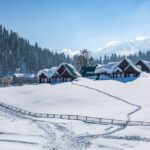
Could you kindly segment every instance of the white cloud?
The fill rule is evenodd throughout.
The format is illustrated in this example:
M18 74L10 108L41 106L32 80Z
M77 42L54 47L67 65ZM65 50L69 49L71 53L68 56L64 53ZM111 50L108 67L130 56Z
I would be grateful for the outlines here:
M140 36L136 38L136 40L141 41L148 39L150 39L150 37L144 37Z

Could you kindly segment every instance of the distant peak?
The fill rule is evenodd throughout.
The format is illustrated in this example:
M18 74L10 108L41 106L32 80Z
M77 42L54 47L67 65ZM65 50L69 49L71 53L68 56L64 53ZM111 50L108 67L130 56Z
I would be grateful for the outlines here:
M62 51L65 55L71 57L69 58L73 58L73 56L78 54L80 52L78 50L74 51L68 48L63 48L65 49L62 49L61 53Z
M150 37L139 36L138 38L137 36L137 38L133 40L119 41L113 41L106 43L106 45L105 46L100 48L96 51L93 53L93 57L98 59L101 55L103 57L105 55L110 56L112 54L122 55L126 55L126 56L131 54L135 54L139 52L139 51L146 52L149 50L150 50Z
M106 45L107 47L114 46L115 46L121 43L120 41L110 41L112 42L108 42Z

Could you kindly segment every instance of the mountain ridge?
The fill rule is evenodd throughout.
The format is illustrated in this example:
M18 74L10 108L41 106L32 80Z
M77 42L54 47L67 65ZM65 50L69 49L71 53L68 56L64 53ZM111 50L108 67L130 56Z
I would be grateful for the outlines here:
M106 45L102 47L95 51L91 52L91 54L95 59L99 59L101 57L99 56L104 57L104 55L110 56L111 54L122 55L120 56L126 55L126 56L131 54L135 54L139 52L139 51L144 52L146 52L150 50L150 37L138 37L134 40L122 41L113 41L106 43ZM73 58L73 56L79 53L79 50L74 51L68 48L66 48L61 51L66 55L67 55L71 58Z

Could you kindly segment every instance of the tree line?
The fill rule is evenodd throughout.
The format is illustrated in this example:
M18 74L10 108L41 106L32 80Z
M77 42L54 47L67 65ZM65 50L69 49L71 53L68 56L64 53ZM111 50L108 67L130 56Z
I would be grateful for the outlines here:
M44 49L37 45L39 44L35 43L35 45L31 45L29 41L19 36L16 32L10 31L9 31L4 27L1 24L0 26L0 76L3 76L10 75L16 72L27 73L37 73L38 70L45 68L49 68L53 66L57 66L62 62L66 62L71 63L72 60L68 57L66 57L64 53L58 53L45 48Z
M9 31L4 27L0 24L0 76L8 76L14 74L15 72L26 73L37 73L40 69L49 68L53 66L57 66L61 63L64 62L73 64L76 68L80 71L81 68L87 66L93 66L97 64L106 64L110 62L116 62L121 60L124 56L113 54L110 56L105 55L104 57L101 57L97 60L95 60L87 49L85 49L81 50L79 54L75 55L73 59L72 59L68 56L67 55L66 57L64 53L58 53L55 51L50 51L49 49L43 48L45 49L41 48L36 42L34 45L30 44L29 40L24 39L24 38L19 36L16 32L10 31ZM150 61L150 50L146 52L145 53L140 51L139 53L127 56L130 59L134 62L136 62L139 58Z
M139 51L137 54L133 54L126 56L125 55L123 56L121 55L111 54L111 56L104 55L104 57L100 57L97 61L97 63L102 64L106 64L110 62L115 62L119 61L125 57L129 58L131 61L135 63L137 60L142 59L147 60L145 61L150 61L150 50L149 50L146 52Z

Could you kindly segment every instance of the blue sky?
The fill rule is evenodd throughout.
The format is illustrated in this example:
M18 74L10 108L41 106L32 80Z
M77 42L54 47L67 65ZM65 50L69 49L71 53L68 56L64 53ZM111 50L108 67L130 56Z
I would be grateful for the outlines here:
M60 50L64 48L69 48L75 50L84 48L88 48L90 50L95 50L103 46L108 42L116 40L134 40L138 36L150 36L150 0L0 0L0 23L8 29L15 31L20 35L27 39L29 39L32 44L37 41L41 47L45 47L51 49L56 49Z

